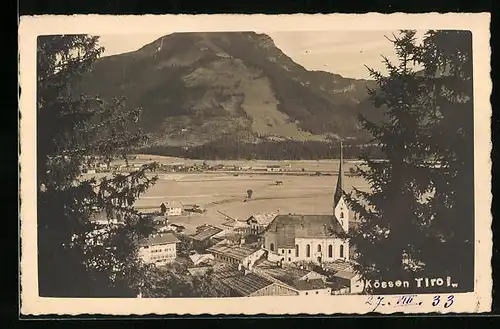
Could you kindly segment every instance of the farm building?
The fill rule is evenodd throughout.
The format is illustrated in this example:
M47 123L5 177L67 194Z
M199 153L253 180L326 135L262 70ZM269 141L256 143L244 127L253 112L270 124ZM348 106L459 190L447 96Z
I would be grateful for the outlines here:
M160 205L160 212L166 216L178 216L182 215L183 207L181 203L176 201L166 201Z

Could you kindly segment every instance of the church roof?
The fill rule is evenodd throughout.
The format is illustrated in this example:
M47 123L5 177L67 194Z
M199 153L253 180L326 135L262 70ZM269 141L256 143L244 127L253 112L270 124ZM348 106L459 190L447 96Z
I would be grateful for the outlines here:
M332 215L278 215L270 224L265 232L273 232L277 234L277 248L293 248L295 245L295 238L317 238L332 237L336 234L346 233L336 218Z

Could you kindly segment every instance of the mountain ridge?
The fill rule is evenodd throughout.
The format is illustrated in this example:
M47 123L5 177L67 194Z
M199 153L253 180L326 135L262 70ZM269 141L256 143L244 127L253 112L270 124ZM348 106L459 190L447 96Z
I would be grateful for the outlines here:
M223 138L229 138L247 143L275 140L327 141L340 138L365 140L370 137L360 127L357 118L358 113L379 119L381 113L366 104L367 94L366 88L375 88L375 83L371 80L346 78L337 74L316 70L310 71L295 62L275 45L271 37L253 32L211 32L207 33L174 33L159 38L135 51L103 57L96 61L90 73L84 77L79 91L92 94L97 94L106 100L119 95L125 96L129 106L142 108L141 127L153 136L153 145L201 145Z

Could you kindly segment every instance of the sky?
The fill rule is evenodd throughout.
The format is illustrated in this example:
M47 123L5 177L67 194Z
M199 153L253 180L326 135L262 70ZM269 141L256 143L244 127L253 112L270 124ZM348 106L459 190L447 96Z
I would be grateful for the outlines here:
M395 52L391 43L385 36L391 38L396 31L325 31L291 32L263 32L272 38L276 46L297 63L309 70L321 70L338 74L348 78L365 79L370 79L366 66L385 73L382 54L391 60L395 60ZM113 55L136 50L168 33L162 34L108 35L101 36L100 43L105 49L103 56ZM424 31L419 31L416 35L420 41Z

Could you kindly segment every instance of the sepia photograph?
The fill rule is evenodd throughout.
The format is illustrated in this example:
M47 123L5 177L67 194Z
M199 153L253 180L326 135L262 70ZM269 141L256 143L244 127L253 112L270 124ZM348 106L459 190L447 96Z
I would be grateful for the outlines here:
M22 122L21 146L21 173L29 164L28 188L21 193L21 226L22 268L29 266L34 285L22 280L21 292L30 287L39 307L47 300L113 301L126 303L131 315L133 302L155 301L161 310L162 301L185 306L184 314L197 313L188 302L209 303L249 301L263 314L279 300L289 304L330 304L317 312L347 313L345 301L352 301L351 312L446 312L490 310L491 305L490 120L489 41L488 24L478 24L481 35L472 28L405 23L404 13L380 28L349 29L354 23L327 28L318 16L300 15L318 24L314 30L271 25L272 17L252 19L238 29L205 27L173 30L173 24L148 30L124 24L126 30L84 27L58 31L54 23L46 34L30 25L30 64L24 66L21 47L21 88L24 70L32 69L28 84L31 99L21 106ZM220 304L219 314L252 312L235 305L227 309ZM474 39L487 40L478 53ZM379 14L372 22L389 19Z

